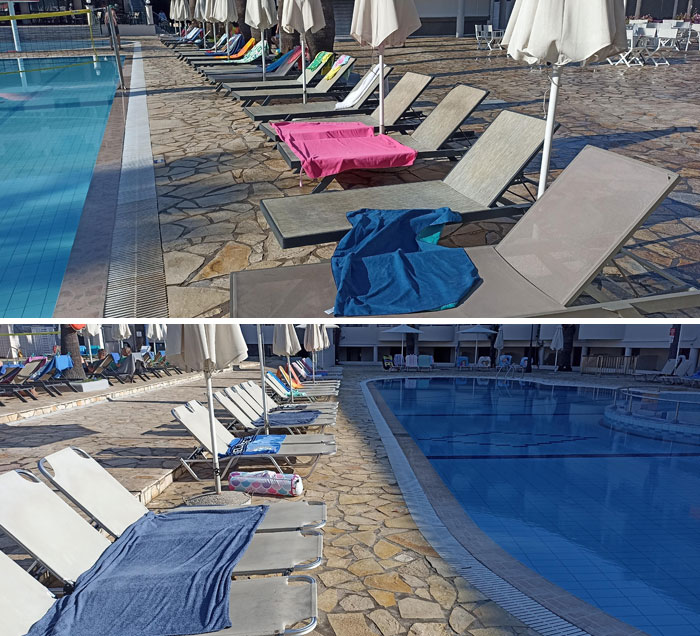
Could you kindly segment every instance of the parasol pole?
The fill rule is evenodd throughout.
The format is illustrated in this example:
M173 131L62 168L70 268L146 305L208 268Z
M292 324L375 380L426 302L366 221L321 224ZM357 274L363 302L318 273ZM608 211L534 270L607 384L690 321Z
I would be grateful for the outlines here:
M257 324L257 332L258 346L261 375L262 396L263 418L265 430L265 434L269 434L269 418L267 406L267 401L265 376L264 353L263 339L261 325ZM289 391L293 393L292 386Z
M562 66L554 64L552 72L550 95L546 125L544 142L538 188L538 199L543 195L546 189L550 163L552 142L554 130L559 91L561 80Z

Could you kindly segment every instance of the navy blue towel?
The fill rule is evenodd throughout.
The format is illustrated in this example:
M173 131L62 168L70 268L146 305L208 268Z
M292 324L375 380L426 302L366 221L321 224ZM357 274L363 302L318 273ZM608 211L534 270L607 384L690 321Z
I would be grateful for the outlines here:
M437 244L443 224L461 222L461 216L446 207L435 210L375 210L363 209L348 213L347 218L353 228L339 242L331 261L337 292L334 313L339 316L354 316L409 313L444 309L456 306L470 293L480 280L476 268L463 249L443 247Z
M294 411L288 410L284 412L278 412L268 413L269 421L270 425L278 427L283 426L289 427L309 425L315 421L321 413L317 410ZM262 417L256 420L253 425L259 427L264 426L264 421Z
M278 454L282 444L285 441L286 435L260 435L257 434L235 439L231 441L225 453L219 453L220 458L232 456L243 455Z
M201 634L231 627L229 612L229 593L233 568L242 556L267 510L266 506L201 511L185 510L162 514L149 513L133 524L101 556L93 567L78 578L73 592L57 601L42 619L33 625L26 636L167 636Z

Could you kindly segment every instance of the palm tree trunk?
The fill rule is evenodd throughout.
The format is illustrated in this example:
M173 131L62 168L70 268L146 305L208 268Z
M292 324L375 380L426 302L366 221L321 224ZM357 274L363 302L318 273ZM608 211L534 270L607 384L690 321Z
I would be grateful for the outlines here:
M244 41L247 42L252 37L256 37L256 41L259 37L259 31L257 36L252 33L250 26L245 23L245 19L247 3L247 0L236 0L236 8L238 16L238 24L240 32L243 36Z
M77 332L69 324L61 324L60 328L61 330L60 338L61 338L60 346L62 354L67 354L71 356L73 363L73 367L63 372L63 376L68 379L85 379L86 377L81 358L79 341Z
M335 25L334 4L333 0L321 0L325 20L326 24L324 28L315 33L306 33L306 40L308 47L310 59L312 59L321 51L334 52L335 33L336 29Z

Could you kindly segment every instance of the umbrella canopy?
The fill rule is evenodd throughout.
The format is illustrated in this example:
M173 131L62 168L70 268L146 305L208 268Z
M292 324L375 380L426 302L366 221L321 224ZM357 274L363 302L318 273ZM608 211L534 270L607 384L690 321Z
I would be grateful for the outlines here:
M187 2L184 0L173 0L171 3L170 12L170 16L171 20L179 22L183 22L191 19L189 2Z
M300 351L301 347L293 324L290 323L286 324L279 324L275 325L273 335L273 352L275 355L286 356L288 357L294 355Z
M562 68L566 64L578 62L586 63L605 59L617 53L627 50L627 45L624 2L616 0L530 0L516 0L503 40L509 55L516 60L538 65L553 64L550 95L538 193L538 198L544 193L551 155L551 147Z
M382 331L382 333L402 333L402 343L401 352L402 358L404 354L405 340L405 334L418 334L423 333L420 329L414 328L407 325L404 324L388 329Z
M194 11L194 16L193 14L194 19L203 23L205 20L205 8L206 0L196 0Z
M130 329L128 324L118 324L112 326L113 332L113 337L118 340L125 340L131 337L132 333Z
M326 326L321 326L321 331L323 339L323 344L324 344L323 348L324 350L330 348L331 344L330 339L328 333L328 327Z
M564 344L563 333L563 329L562 325L558 325L556 329L553 337L550 343L550 349L555 351L555 361L554 365L556 370L557 366L558 356L559 351L563 349Z
M165 337L166 330L163 324L148 324L146 334L148 339L152 341L163 341Z
M238 15L235 0L214 0L213 20L223 23L236 22L238 19Z
M247 0L245 19L245 23L254 28L262 31L270 28L276 24L277 20L277 13L274 0Z
M497 332L486 327L479 325L473 325L473 326L463 329L458 332L460 334L476 334L475 343L474 360L474 364L477 365L479 336L481 334L493 334Z
M504 339L503 326L500 326L497 335L494 345L494 347L499 353L503 350L504 346Z
M250 26L261 31L263 43L266 39L265 32L277 23L277 13L274 0L248 0L246 6L245 22ZM266 81L266 59L265 50L263 50L262 58L262 80Z
M306 66L305 33L309 31L315 33L326 26L321 0L285 0L281 17L281 28L288 33L299 32L302 50L301 58L302 62L302 83L303 103L307 103Z
M384 47L399 46L404 45L406 38L420 28L422 24L413 0L355 0L351 29L351 36L363 46L370 46L379 50L380 85L379 108L379 133L384 134Z
M247 346L238 324L220 324L209 324L168 325L166 335L166 351L170 360L194 370L204 371L207 391L212 447L212 461L215 478L215 486L217 494L221 494L221 481L214 423L215 423L212 380L211 380L212 371L224 369L245 360L248 355Z
M305 324L304 349L311 353L312 367L312 381L315 382L315 378L316 358L315 353L330 347L330 342L323 326L316 324Z
M95 337L102 334L102 325L98 323L94 324L86 324L85 330L90 336Z
M205 21L210 22L214 22L216 19L215 14L216 0L204 0L203 15Z

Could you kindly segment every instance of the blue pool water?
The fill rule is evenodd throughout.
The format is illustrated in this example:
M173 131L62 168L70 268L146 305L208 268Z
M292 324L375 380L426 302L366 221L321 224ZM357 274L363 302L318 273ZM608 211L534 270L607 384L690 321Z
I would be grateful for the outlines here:
M387 380L376 383L381 395L472 519L506 551L543 576L596 607L654 636L700 636L700 445L667 442L612 431L603 424L602 412L612 400L612 392L594 393L591 389L541 386L527 383L498 386L493 380L432 378L428 380Z
M37 58L22 60L26 73L10 73L18 70L18 60L0 60L0 171L2 186L0 215L0 317L44 317L52 315L80 218L118 81L114 59L100 57L97 61L71 66L87 58Z

